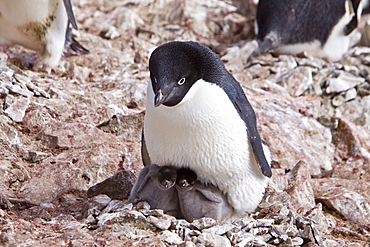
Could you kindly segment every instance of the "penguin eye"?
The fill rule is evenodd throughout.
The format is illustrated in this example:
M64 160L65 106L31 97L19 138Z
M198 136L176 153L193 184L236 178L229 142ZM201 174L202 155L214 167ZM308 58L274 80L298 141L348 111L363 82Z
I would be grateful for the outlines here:
M186 79L185 78L184 76L183 78L181 78L178 82L177 81L178 85L183 85L184 84Z

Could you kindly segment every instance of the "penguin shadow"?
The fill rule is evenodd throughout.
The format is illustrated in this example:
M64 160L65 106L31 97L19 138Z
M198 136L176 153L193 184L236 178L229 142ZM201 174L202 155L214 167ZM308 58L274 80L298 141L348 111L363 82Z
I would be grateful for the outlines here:
M223 222L231 219L234 213L234 209L229 204L225 195L215 186L211 184L203 184L198 180L195 172L189 169L184 168L180 169L168 166L161 167L154 164L143 168L140 173L130 194L129 201L136 205L142 201L147 201L152 209L161 209L166 213L174 216L179 219L185 219L190 222L203 217L209 217Z

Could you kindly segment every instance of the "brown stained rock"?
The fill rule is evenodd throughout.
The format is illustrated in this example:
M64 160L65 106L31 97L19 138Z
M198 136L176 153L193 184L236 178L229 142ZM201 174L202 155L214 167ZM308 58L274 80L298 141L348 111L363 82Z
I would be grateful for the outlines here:
M292 169L297 162L301 160L309 164L308 168L311 176L320 176L331 172L334 153L330 130L323 126L313 118L303 116L298 112L291 108L294 103L292 98L268 95L261 97L251 97L250 101L255 110L257 116L259 129L260 129L262 138L270 145L273 155L273 160L279 163L281 168Z
M290 205L293 209L305 212L311 209L315 206L315 202L314 193L311 184L311 177L309 171L309 166L304 162L300 160L287 175L288 185L285 190L291 197L291 203Z
M370 133L363 127L357 125L347 120L339 118L335 118L331 120L333 123L332 128L333 138L333 142L336 147L336 152L340 159L347 161L347 160L354 161L360 159L366 164L370 159Z
M116 116L114 116L108 121L99 125L98 128L104 131L121 137L128 141L132 141L137 143L141 143L142 129L143 129L144 119L145 112L139 112L141 113L130 115L123 115L119 114Z
M13 121L18 122L22 122L24 116L27 108L28 108L30 103L30 99L29 98L21 97L23 98L19 98L5 110L5 114L9 116Z
M93 197L102 194L108 195L111 199L118 200L127 200L129 196L131 189L135 183L136 177L132 172L128 171L121 171L101 182L89 188L87 192L88 197Z
M312 182L313 188L315 195L315 199L319 201L323 204L341 215L347 219L355 223L368 228L370 227L369 219L370 209L370 192L369 190L370 182L361 180L351 180L331 178L323 178L321 179L313 179Z
M124 151L125 147L120 143L111 141L110 143L104 142L96 144L92 143L84 149L67 151L53 157L46 158L39 164L30 170L30 178L28 182L22 186L18 193L18 195L36 204L50 202L68 191L85 191L93 185L100 182L113 175L116 170L122 169L122 167L128 167L132 162L128 159L121 160L126 156L129 157L129 153ZM117 147L121 147L120 151Z
M360 150L356 142L354 135L349 126L345 120L337 119L333 119L334 124L332 134L333 132L333 142L336 147L336 152L340 159L345 160L345 161L350 159L354 160L362 158Z
M312 72L312 68L311 68L307 66L299 66L301 67L297 67L282 75L278 83L284 86L288 91L291 96L295 96L296 97L301 96L311 87L313 83Z

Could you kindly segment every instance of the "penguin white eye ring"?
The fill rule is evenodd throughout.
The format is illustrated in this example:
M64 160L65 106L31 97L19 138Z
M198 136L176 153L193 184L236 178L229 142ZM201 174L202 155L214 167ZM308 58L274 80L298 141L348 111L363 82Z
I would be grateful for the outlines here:
M185 83L186 79L185 77L182 78L176 83L181 86L182 85Z

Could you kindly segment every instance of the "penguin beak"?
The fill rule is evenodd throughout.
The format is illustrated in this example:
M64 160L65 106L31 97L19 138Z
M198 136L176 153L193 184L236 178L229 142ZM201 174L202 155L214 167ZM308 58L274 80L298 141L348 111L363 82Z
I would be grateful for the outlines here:
M163 101L163 99L161 89L159 90L158 91L155 96L154 102L154 106L157 107L161 105Z
M163 90L159 89L155 96L154 102L154 106L157 107L161 105L166 99L170 93L170 92L164 95L163 96L162 91Z

